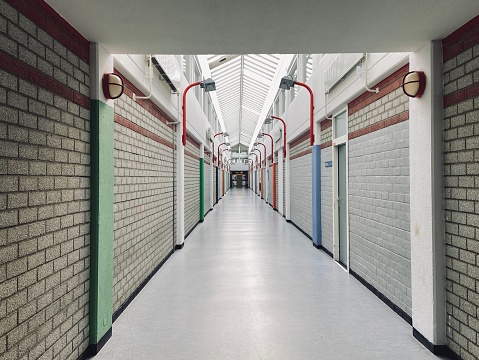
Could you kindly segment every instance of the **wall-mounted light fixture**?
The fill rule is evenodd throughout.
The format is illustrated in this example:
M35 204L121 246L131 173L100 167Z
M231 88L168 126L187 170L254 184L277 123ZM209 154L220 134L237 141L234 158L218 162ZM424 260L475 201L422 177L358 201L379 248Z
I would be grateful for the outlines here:
M414 98L420 98L423 94L425 89L426 81L426 77L424 72L420 71L411 71L406 74L403 78L402 87L404 93L408 96Z
M103 93L106 99L117 99L122 95L124 90L124 86L122 77L116 74L112 73L107 73L103 75L102 82Z
M188 85L183 92L182 105L183 112L182 121L182 127L183 125L182 134L182 140L183 146L186 146L186 96L189 89L195 86L200 85L200 87L204 89L205 92L215 91L216 89L215 82L210 78L207 79L203 81L199 81Z
M298 81L294 81L293 77L291 75L287 75L282 78L280 82L279 88L281 89L288 90L295 85L301 86L307 89L310 95L310 146L314 146L314 95L312 89L306 84Z

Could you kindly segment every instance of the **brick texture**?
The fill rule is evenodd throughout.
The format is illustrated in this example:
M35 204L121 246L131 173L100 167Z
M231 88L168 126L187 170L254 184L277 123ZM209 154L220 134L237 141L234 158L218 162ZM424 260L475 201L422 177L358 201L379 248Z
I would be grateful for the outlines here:
M309 133L307 133L308 136L300 137L301 142L294 142L290 149L290 165L291 169L290 186L290 191L291 221L312 238L312 158L309 140Z
M321 220L322 234L322 246L332 253L333 253L333 190L332 167L324 167L325 162L332 161L332 146L321 150Z
M478 317L479 303L479 247L477 246L479 238L479 93L469 90L479 86L479 18L477 18L443 40L444 56L444 91L445 95L444 122L444 162L446 249L446 279L447 345L463 359L479 359L479 321Z
M349 199L350 265L351 269L372 285L411 317L411 285L409 199L409 134L407 121L397 124L349 141Z
M185 176L184 180L185 196L185 235L187 234L196 226L200 219L200 195L199 152L199 145L188 136L187 144L185 148L184 165L184 172Z
M62 39L70 41L71 47L65 47L59 39L56 31L62 20L34 4L26 9L23 3L16 1L8 2L0 0L1 15L2 57L0 75L0 329L0 359L37 359L42 355L50 359L77 359L88 347L89 234L90 164L89 150L90 128L89 104L83 100L89 95L89 65L74 48L83 42L69 29L63 28Z
M175 137L173 129L160 120L155 113L150 112L143 101L134 102L128 91L115 102L115 148L114 153L115 165L114 208L114 267L113 290L113 312L117 311L154 270L173 250L174 233L174 152L173 145Z

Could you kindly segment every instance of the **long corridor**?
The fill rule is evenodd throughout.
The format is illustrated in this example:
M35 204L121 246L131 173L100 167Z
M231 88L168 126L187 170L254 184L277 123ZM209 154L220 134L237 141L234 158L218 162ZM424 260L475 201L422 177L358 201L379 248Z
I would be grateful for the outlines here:
M176 251L113 325L113 336L94 359L348 359L432 359L437 358L413 338L411 327L323 252L315 249L310 240L275 212L250 190L232 189L197 228L188 237L182 250Z

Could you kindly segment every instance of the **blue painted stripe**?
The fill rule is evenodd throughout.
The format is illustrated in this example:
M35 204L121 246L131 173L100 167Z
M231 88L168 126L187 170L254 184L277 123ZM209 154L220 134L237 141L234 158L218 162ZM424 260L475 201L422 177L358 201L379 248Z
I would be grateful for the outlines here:
M316 145L312 147L312 218L312 224L313 240L314 244L318 246L322 244L321 212L321 149L320 145Z

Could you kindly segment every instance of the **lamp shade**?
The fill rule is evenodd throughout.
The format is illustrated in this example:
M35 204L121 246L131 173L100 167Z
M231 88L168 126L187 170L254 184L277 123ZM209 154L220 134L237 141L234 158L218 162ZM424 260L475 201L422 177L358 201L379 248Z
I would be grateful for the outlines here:
M404 93L408 96L414 98L420 98L423 94L425 89L426 79L424 72L420 71L411 71L404 76L402 84L402 88Z
M122 77L116 74L112 73L107 73L103 75L102 82L102 87L105 98L110 99L116 99L120 97L123 93L124 89L123 81Z
M280 83L279 88L282 89L288 90L292 87L294 87L294 80L292 76L291 75L287 75L282 78Z
M229 136L228 132L224 132L223 135L224 137L228 137Z
M212 78L208 78L200 83L200 87L204 89L205 92L215 91L216 89L215 83L213 79Z
M263 121L265 122L263 123L267 125L272 123L272 119L271 118L267 118Z

